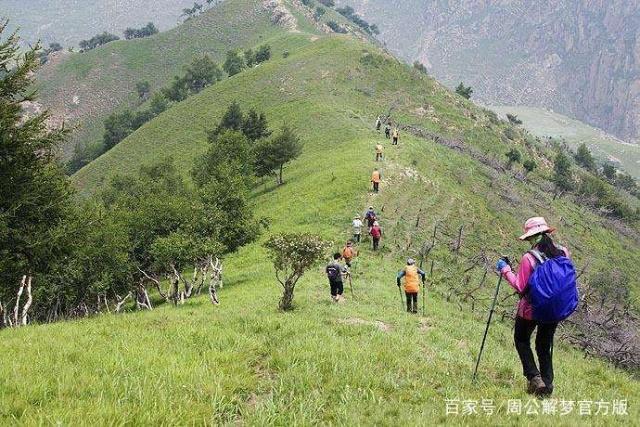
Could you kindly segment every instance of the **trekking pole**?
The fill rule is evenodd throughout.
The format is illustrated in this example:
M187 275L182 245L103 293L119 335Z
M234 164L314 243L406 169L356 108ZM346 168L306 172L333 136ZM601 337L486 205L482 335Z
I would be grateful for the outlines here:
M491 307L488 318L487 323L482 341L481 347L479 352L472 379L472 382L475 382L480 361L483 351L490 324L495 308L496 303L498 296L501 283L503 278L501 272L500 274L498 282Z
M401 288L398 286L399 293L401 298L401 310L404 311L404 299L403 297Z

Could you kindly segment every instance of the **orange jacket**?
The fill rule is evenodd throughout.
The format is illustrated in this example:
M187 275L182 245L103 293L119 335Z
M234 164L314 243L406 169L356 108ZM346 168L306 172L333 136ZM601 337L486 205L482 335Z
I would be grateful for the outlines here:
M371 178L371 182L375 182L377 183L381 182L381 175L379 171L374 171L372 174Z
M342 252L342 255L344 259L348 261L355 257L356 255L355 250L352 248L354 247L346 246L345 246Z

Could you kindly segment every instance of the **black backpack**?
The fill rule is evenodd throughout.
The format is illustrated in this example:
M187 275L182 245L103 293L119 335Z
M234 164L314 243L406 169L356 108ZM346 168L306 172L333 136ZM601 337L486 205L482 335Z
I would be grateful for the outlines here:
M335 281L341 278L341 269L339 266L335 265L328 265L326 269L327 275L327 276L330 280Z

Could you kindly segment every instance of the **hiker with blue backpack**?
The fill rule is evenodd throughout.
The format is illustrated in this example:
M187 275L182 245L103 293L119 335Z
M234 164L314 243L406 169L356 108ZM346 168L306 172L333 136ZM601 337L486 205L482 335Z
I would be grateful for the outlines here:
M554 336L558 323L570 316L576 309L578 302L578 296L576 280L576 272L567 249L555 244L549 235L556 230L548 225L543 217L534 217L526 221L523 234L519 239L531 243L531 249L523 255L517 273L513 273L507 258L501 258L496 265L497 270L521 297L518 306L514 334L515 345L523 367L523 373L528 381L527 393L543 397L552 395L554 377L552 356ZM535 346L538 359L539 369L536 364L530 342L532 334L537 327Z

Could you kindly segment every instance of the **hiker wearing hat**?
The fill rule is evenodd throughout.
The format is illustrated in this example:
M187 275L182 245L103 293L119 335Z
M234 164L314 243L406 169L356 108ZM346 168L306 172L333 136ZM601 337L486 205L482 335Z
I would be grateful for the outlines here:
M552 393L554 375L552 362L554 333L559 322L570 316L577 307L578 299L575 268L572 264L568 250L555 244L549 235L555 231L542 217L535 217L527 220L524 226L524 233L519 239L530 243L531 249L522 256L517 273L512 272L508 259L504 257L497 262L496 268L521 297L518 306L514 332L515 345L521 361L524 375L528 381L527 393L548 397ZM537 327L535 344L539 367L536 364L530 342L532 334Z
M356 215L353 220L352 222L353 232L353 238L354 242L359 243L361 239L361 235L362 231L363 223L359 215Z
M377 216L374 210L373 206L369 206L368 210L365 213L364 217L367 224L368 230L370 232L373 226L377 219Z
M418 294L420 286L420 278L423 284L424 284L426 276L425 272L419 269L415 264L415 260L408 258L406 267L397 274L396 281L399 289L401 285L401 280L404 276L404 289L406 298L407 312L418 313Z
M381 118L379 115L376 120L375 126L377 131L378 130L379 132L381 125Z
M376 193L380 192L379 191L379 185L381 181L381 175L380 171L376 168L375 168L371 176L371 182L373 185L373 191Z
M373 251L377 251L379 247L379 243L382 235L381 227L377 221L375 221L372 226L369 233L371 235L372 239Z
M344 259L345 263L348 268L351 268L351 261L357 256L357 252L355 248L353 247L353 243L350 239L349 241L347 241L345 246L342 251L342 258Z
M376 156L375 159L376 162L382 160L383 158L383 148L382 144L378 143L375 147Z

